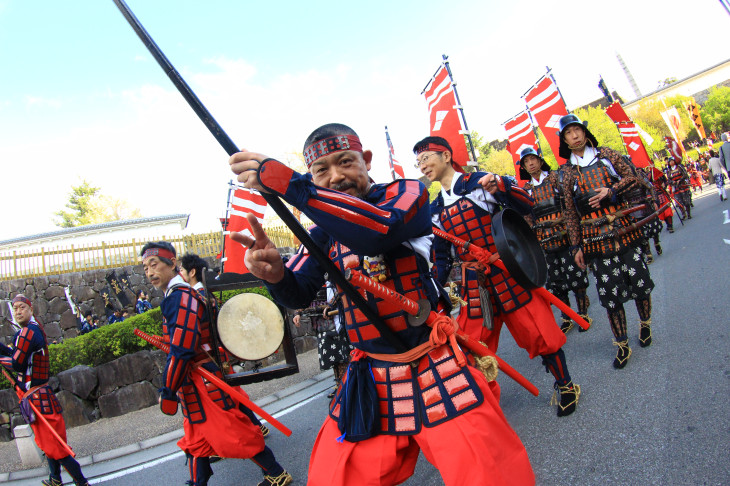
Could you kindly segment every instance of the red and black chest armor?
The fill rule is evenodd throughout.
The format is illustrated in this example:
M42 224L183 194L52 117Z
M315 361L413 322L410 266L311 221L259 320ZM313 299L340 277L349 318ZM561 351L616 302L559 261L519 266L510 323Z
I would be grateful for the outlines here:
M457 365L453 352L447 344L437 348L413 363L408 364L371 359L371 367L380 404L380 428L383 433L395 435L411 435L419 432L422 426L431 427L470 410L482 403L483 395L469 371ZM381 257L387 269L387 279L380 283L411 299L428 299L435 308L438 296L431 291L428 282L432 282L427 261L406 245L401 245ZM375 326L367 320L361 311L353 305L348 296L342 292L342 314L350 341L354 347L370 353L387 354L395 353L392 347L380 334ZM431 328L425 325L414 327L407 324L405 312L366 291L364 297L407 348L412 348L427 341ZM354 254L348 247L336 242L330 249L329 256L340 269L355 268L367 275L364 263L366 257ZM336 420L340 414L337 397L332 402L330 414Z
M439 215L439 221L446 232L468 242L485 249L491 253L498 252L491 232L492 224L492 215L465 196L454 203L443 208ZM494 314L508 313L522 307L531 300L531 294L522 287L518 285L512 277L495 266L485 270L486 283L494 309ZM462 284L469 309L480 309L478 283L472 279L465 279ZM476 259L466 250L458 246L456 250L457 258L463 262L470 262Z
M44 416L62 412L62 408L55 395L49 386L42 386L48 383L50 376L49 351L47 344L47 338L43 327L35 321L31 321L17 333L15 340L15 349L14 358L19 362L26 362L26 367L19 377L23 388L26 392L36 387L40 387L31 395L30 400Z
M428 295L424 285L424 279L430 279L427 262L408 247L402 245L381 257L386 267L387 279L379 283L413 300L428 299L435 308L436 300L433 295ZM338 292L341 296L342 313L350 342L354 347L370 353L392 353L393 349L385 339L381 337L377 329L353 303L347 295L338 287ZM365 291L364 298L378 313L389 327L407 347L411 348L421 344L428 338L429 330L428 326L412 327L407 324L406 313L395 306ZM344 272L346 268L354 268L367 275L363 256L354 254L349 248L336 242L330 249L329 255L333 262Z
M217 365L211 361L204 349L212 349L210 334L210 324L205 302L202 296L195 290L188 286L178 286L173 290L182 292L181 301L182 306L189 306L190 299L195 299L199 310L196 330L191 326L178 326L173 338L178 346L184 346L186 342L190 342L190 337L186 333L198 332L200 337L194 350L196 355L191 361L196 362L201 362L203 367L223 380L223 376ZM184 417L192 424L206 422L206 415L199 394L190 377L189 370L177 392ZM209 397L224 410L232 408L235 404L228 394L203 378ZM171 344L168 323L163 313L162 330L165 344Z
M684 170L680 166L676 166L673 168L669 168L667 174L667 178L673 185L676 193L686 192L690 190L690 182L689 178Z
M612 187L616 180L602 162L597 158L593 163L585 167L578 167L577 188L575 192L575 198L576 208L581 218L581 225L584 257L588 260L622 253L639 243L641 236L640 231L631 231L618 238L608 235L617 230L630 225L633 221L627 216L617 218L611 223L606 222L602 224L595 225L590 222L612 214L628 205L624 202L612 203L609 197L604 198L599 209L591 207L588 202L590 198L594 196L599 188L606 187Z
M550 253L562 250L568 247L569 243L564 223L560 223L554 224L553 222L563 217L563 206L562 195L549 176L540 184L532 186L532 196L535 201L532 211L535 219L535 231L538 238L544 251Z

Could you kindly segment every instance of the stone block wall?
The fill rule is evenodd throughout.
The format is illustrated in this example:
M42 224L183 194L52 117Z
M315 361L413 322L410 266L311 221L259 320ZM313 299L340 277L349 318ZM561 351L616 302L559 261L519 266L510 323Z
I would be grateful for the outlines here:
M8 345L15 333L11 323L12 317L7 304L15 295L22 293L32 301L35 319L44 326L49 343L78 336L78 322L72 311L65 294L65 287L70 287L70 293L83 316L90 312L98 316L102 325L106 322L105 303L100 293L102 289L108 286L106 276L111 270L106 269L20 279L0 282L0 340ZM160 304L163 294L147 283L141 264L118 268L128 273L130 288L125 288L124 293L131 304L125 308L132 316L135 312L136 292L142 289L148 294L153 307Z

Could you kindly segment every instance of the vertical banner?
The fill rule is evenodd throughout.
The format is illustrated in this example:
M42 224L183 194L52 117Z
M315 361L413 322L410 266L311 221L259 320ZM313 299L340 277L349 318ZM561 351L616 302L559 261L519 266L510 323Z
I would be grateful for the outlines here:
M640 135L640 128L630 118L625 112L619 103L615 102L610 105L605 111L608 116L614 121L620 133L624 145L635 166L640 167L645 167L651 164L650 158L642 141Z
M681 126L681 119L676 107L672 106L666 110L661 113L662 117L669 128L673 138L678 146L680 151L685 152L681 144L680 132Z
M677 161L677 164L681 162L683 157L682 155L683 153L680 145L677 140L671 137L664 137L667 148L671 154Z
M686 108L690 118L692 122L699 135L703 140L707 138L701 118L699 112L699 107L693 98L687 103Z
M428 106L430 125L430 135L445 138L449 143L453 152L453 160L463 167L471 160L464 137L466 130L459 112L460 107L458 103L454 86L446 63L444 62L422 92L425 97Z
M520 158L520 152L527 147L531 147L537 150L538 144L530 117L527 111L523 111L503 124L508 136L508 149L512 156L515 167L516 178L521 179L519 170Z
M129 299L124 291L124 287L122 282L114 270L111 271L106 274L106 280L109 286L112 290L114 294L117 298L122 307L126 307L131 305Z
M539 80L524 96L527 107L536 123L541 129L552 151L555 155L561 165L566 162L558 156L560 140L558 133L559 122L560 118L568 114L568 110L555 82L549 73Z
M390 138L388 131L387 126L385 126L385 130L386 138L387 143L389 152L389 160L392 178L395 180L399 178L403 179L405 178L404 171L402 166L395 157L394 152L394 148Z
M227 218L224 233L224 248L222 260L222 271L230 273L249 273L244 263L244 258L247 248L230 238L230 232L242 232L253 237L251 226L245 216L250 213L254 214L259 222L262 223L267 205L266 201L260 193L245 188L237 187L230 195L227 211Z

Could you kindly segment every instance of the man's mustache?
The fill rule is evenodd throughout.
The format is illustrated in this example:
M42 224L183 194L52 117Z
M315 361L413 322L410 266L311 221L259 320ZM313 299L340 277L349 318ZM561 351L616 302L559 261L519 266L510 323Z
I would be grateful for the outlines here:
M338 184L333 185L331 188L338 191L343 192L347 191L348 189L355 188L356 186L355 182L349 181L345 181L345 182Z

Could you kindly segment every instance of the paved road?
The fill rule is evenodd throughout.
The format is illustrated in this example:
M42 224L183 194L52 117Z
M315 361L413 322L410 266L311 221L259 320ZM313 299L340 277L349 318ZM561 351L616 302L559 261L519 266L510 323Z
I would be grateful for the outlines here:
M663 254L650 267L657 286L653 294L654 343L648 349L637 346L638 316L631 302L626 307L633 355L626 369L614 370L611 365L615 351L605 313L598 303L594 285L589 290L594 327L587 333L570 332L565 350L572 378L584 388L577 412L566 418L555 417L555 408L548 405L553 383L538 360L529 360L525 352L517 348L507 332L500 343L500 355L540 388L541 396L533 397L502 374L498 379L502 387L502 408L528 450L539 485L730 485L730 415L727 404L730 393L730 353L728 349L730 294L730 246L722 241L730 238L730 224L723 225L730 202L721 203L714 190L706 189L703 196L695 200L694 217L672 235L662 232ZM296 477L295 485L305 485L307 464L314 438L327 410L326 390L280 417L294 432L290 439L273 430L267 442L284 466ZM183 484L188 478L183 457L170 446L168 455L140 470L127 470L115 476L98 477L91 483L116 485ZM211 485L256 484L260 477L258 469L249 461L225 460L215 464ZM414 476L406 484L424 486L443 484L433 466L421 459Z

